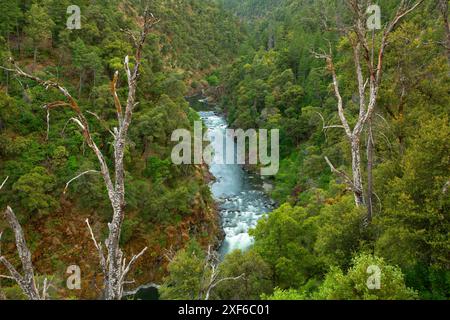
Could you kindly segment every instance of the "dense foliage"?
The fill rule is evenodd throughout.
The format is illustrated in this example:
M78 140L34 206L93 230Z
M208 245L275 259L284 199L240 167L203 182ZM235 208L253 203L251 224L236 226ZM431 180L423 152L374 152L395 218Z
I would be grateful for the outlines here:
M346 116L354 122L357 115L356 87L352 54L349 37L323 27L322 16L341 17L340 22L346 23L349 9L334 1L248 1L228 1L229 6L246 19L248 32L247 51L231 65L222 69L221 78L226 90L222 105L232 126L247 128L280 128L281 169L274 180L275 188L271 195L282 205L259 222L253 233L255 240L254 250L273 270L273 287L277 288L272 299L406 299L418 297L426 299L448 299L450 295L449 247L450 207L448 185L450 174L449 124L450 102L449 62L446 49L439 45L446 38L442 15L434 1L427 1L392 33L387 51L382 86L372 125L375 145L374 190L374 220L369 227L362 226L364 208L356 208L352 195L339 176L333 175L323 157L328 157L344 171L351 171L350 145L341 128L323 128L327 126L340 124L330 76L322 61L315 59L311 52L332 47L343 97L347 103ZM383 268L382 289L376 293L365 291L366 268L369 260ZM395 12L394 2L380 1L384 20Z
M220 61L229 61L238 47L240 36L239 26L232 17L213 2L192 1L151 1L150 11L161 20L145 45L138 92L138 102L130 131L130 146L126 152L126 189L127 215L122 232L122 244L128 250L147 245L150 249L140 262L150 268L139 267L135 275L141 281L158 281L165 272L166 261L159 257L164 248L181 248L191 237L203 244L217 242L218 224L207 183L207 168L190 166L176 167L170 160L172 131L181 128L190 129L193 122L198 117L185 100L191 81L200 80ZM99 294L94 284L86 280L95 276L98 264L93 250L83 250L91 247L84 219L89 218L99 236L107 230L100 229L111 216L111 210L100 174L86 175L72 183L64 195L65 184L81 172L98 168L95 156L83 142L83 138L76 126L69 120L73 115L69 108L50 109L48 129L46 110L41 106L63 99L58 92L44 89L31 81L16 78L9 72L0 70L0 171L3 178L9 175L9 181L0 195L0 206L12 205L26 229L29 245L34 252L37 272L56 275L54 282L63 297L73 293L64 292L66 267L74 263L81 266L85 279L80 297L95 297ZM8 58L12 57L27 71L44 78L61 82L76 98L86 113L97 143L109 160L113 157L110 134L115 122L114 102L110 90L110 82L115 71L119 70L119 95L123 102L127 93L123 59L134 51L130 37L124 30L137 31L145 2L136 1L1 0L0 65L9 67ZM74 4L81 8L81 30L71 30L66 27L67 7ZM11 232L6 232L2 240L4 252L14 252ZM10 288L12 281L2 280L1 285ZM7 229L2 218L0 229Z
M236 251L226 255L218 268L221 277L234 280L220 282L211 292L212 299L450 299L450 55L445 47L446 31L437 1L427 0L397 26L390 35L375 115L371 120L374 148L373 179L373 219L369 225L363 224L366 208L356 206L353 194L340 176L334 174L323 158L327 157L342 171L351 172L350 144L341 129L329 70L312 52L331 47L349 122L353 125L359 115L351 37L322 25L325 18L343 24L350 22L349 10L342 1L320 0L150 0L150 9L161 21L147 43L138 94L140 103L136 108L126 157L127 211L121 242L128 252L136 252L144 243L150 247L134 275L136 280L161 283L161 299L204 299L213 271L204 248L219 241L219 221L208 185L207 167L173 165L170 159L172 130L182 128L190 129L198 116L184 97L214 86L221 93L220 106L232 127L280 129L280 170L271 182L275 185L271 195L280 206L260 220L251 233L255 240L254 246L246 252ZM86 278L94 279L98 273L96 256L84 249L92 246L84 221L89 217L97 234L106 234L101 228L112 214L99 175L85 175L63 192L66 182L81 172L96 168L97 163L76 127L68 121L72 111L62 107L47 114L42 105L62 99L59 95L2 70L0 77L0 174L11 178L0 194L0 209L11 203L24 226L39 274L49 274L58 289L52 297L70 297L71 293L64 290L64 274L69 264L81 264ZM6 66L11 55L27 70L44 78L60 81L77 97L88 115L97 143L110 160L114 156L109 136L114 124L114 102L110 92L110 81L115 71L120 70L119 96L125 99L123 59L133 48L125 29L137 30L144 1L0 0L0 64ZM82 8L82 30L66 29L66 9L73 1ZM0 297L23 298L13 281L1 280ZM380 289L370 289L366 282L374 265L381 270ZM384 23L394 14L397 1L380 0ZM92 280L76 298L98 297L97 285ZM14 249L11 232L4 233L2 249L12 255ZM365 151L369 137L367 125L360 144ZM366 154L362 164L365 184L368 177ZM377 30L374 41L382 36ZM0 230L6 226L0 219Z

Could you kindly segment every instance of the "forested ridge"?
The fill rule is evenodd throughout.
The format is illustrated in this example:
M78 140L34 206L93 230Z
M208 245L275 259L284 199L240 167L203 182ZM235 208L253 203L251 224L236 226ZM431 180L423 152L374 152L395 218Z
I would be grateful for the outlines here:
M0 65L9 68L19 65L27 72L64 85L77 100L90 125L93 138L112 168L115 152L111 139L116 123L111 83L118 71L117 95L124 104L128 94L124 58L129 55L131 65L137 61L129 31L142 29L144 6L160 21L151 29L142 52L136 104L124 154L126 211L119 244L130 257L148 246L129 275L136 282L125 289L148 283L159 284L160 299L262 299L287 300L330 299L450 299L450 195L450 53L450 37L447 0L404 1L380 0L382 27L372 32L360 31L367 1L295 0L242 0L72 1L81 8L82 29L66 29L67 9L72 0L0 0ZM98 168L98 162L81 131L69 119L74 116L70 107L44 108L50 103L64 99L56 90L47 90L32 80L17 76L9 69L0 73L0 182L9 177L0 192L0 209L11 205L23 227L39 283L46 277L53 283L49 291L51 299L99 298L102 294L102 277L96 249L85 222L88 218L98 239L106 239L112 211L101 175L87 174L67 185L77 174ZM202 93L215 93L211 98L232 128L280 129L280 171L269 180L275 186L269 195L279 204L250 231L255 243L249 250L231 252L221 261L215 252L222 236L220 220L209 186L211 176L206 165L176 166L171 162L171 132L182 127L191 131L198 116L184 97ZM1 254L20 266L13 235L6 220L0 218ZM22 290L12 279L0 279L0 299L24 299ZM82 271L82 290L66 289L67 266L79 265ZM373 290L366 283L373 266L381 270L381 287ZM387 29L398 14L402 15L385 37ZM7 274L1 263L0 274Z
M352 11L345 1L226 1L239 16L247 18L248 52L231 65L223 69L222 78L226 92L222 104L233 126L244 128L280 128L281 165L272 196L282 205L260 222L254 231L255 245L248 255L259 255L267 265L267 275L272 281L265 297L277 299L449 299L449 196L448 192L449 170L449 74L447 16L446 1L425 1L396 27L390 36L385 55L383 74L374 116L361 135L361 149L364 187L368 185L368 140L373 142L372 203L373 221L366 227L367 205L356 207L352 190L342 175L329 169L325 156L342 173L353 172L350 145L339 117L330 68L316 53L328 52L330 47L348 122L353 129L358 119L358 90L352 50L353 35L346 35L340 27L351 26ZM366 276L366 268L371 265L385 265L384 284L379 291L371 291L357 283ZM400 2L394 1L380 1L383 24L387 24ZM383 33L374 33L375 51ZM270 296L273 287L277 288L274 295Z

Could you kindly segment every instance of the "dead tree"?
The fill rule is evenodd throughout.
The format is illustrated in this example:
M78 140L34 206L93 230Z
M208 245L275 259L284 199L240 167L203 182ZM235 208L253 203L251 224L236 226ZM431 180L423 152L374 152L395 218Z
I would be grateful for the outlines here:
M47 89L52 88L57 90L65 97L65 101L57 101L44 106L49 111L58 107L70 107L75 114L71 120L80 128L86 143L94 152L100 165L100 173L103 178L113 212L112 221L108 224L109 234L104 244L106 248L106 253L101 243L97 242L88 221L86 221L100 260L100 264L104 277L104 300L117 300L122 298L125 279L133 264L148 248L144 248L139 254L133 256L128 263L119 245L121 231L125 213L125 184L124 153L126 148L128 132L136 102L136 92L142 58L143 46L152 27L160 21L146 8L143 18L143 25L139 36L131 32L126 32L132 39L135 47L134 62L134 67L131 71L128 56L124 58L124 69L127 76L128 96L124 110L116 91L119 75L117 70L111 84L111 92L114 99L117 119L117 125L111 133L113 137L114 155L114 175L112 175L102 152L93 139L89 124L81 108L68 90L56 82L43 80L22 70L12 58L11 62L14 68L8 70L13 72L18 76L30 79ZM77 179L87 173L91 173L95 170L89 170L77 176ZM73 178L66 187L73 181Z
M339 127L344 129L347 138L351 146L352 172L351 176L340 170L336 169L329 159L325 158L332 171L336 174L340 176L351 189L354 195L356 206L366 206L366 202L364 197L364 193L361 163L361 140L363 131L365 126L370 120L374 112L378 96L381 83L383 68L383 61L389 37L402 18L417 8L424 0L419 0L414 2L402 0L393 19L385 26L379 45L376 59L372 59L372 53L375 48L374 41L371 48L369 37L370 32L366 28L366 9L369 4L367 1L355 0L347 0L346 2L353 14L354 18L354 24L345 30L348 37L351 41L352 45L356 79L357 80L359 101L359 113L356 123L352 128L349 123L345 114L344 103L341 93L337 73L333 60L331 47L328 53L314 53L316 57L326 60L327 68L332 77L332 83L334 90L334 94L337 100L337 108L338 114L341 124ZM371 220L370 213L365 219L367 223ZM365 80L365 74L369 76Z
M235 281L243 278L246 274L242 274L236 277L221 277L221 274L219 266L220 260L217 252L213 250L209 245L207 255L205 259L204 271L203 286L199 294L199 300L210 300L211 291L221 283L227 281Z
M8 206L4 213L4 215L9 225L14 233L17 250L22 264L23 274L20 273L6 257L2 256L0 249L0 261L10 273L10 276L0 275L0 278L4 278L14 280L19 286L27 297L31 300L46 300L48 296L47 294L49 286L46 277L43 284L42 293L37 286L32 261L31 253L26 243L23 231L19 222L12 209ZM7 177L0 187L0 191L2 189L8 179ZM0 242L2 237L2 232L0 232Z

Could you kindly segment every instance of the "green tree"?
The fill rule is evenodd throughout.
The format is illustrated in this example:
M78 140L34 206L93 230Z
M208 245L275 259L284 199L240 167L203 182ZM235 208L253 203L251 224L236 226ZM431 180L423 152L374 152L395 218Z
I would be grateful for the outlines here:
M33 45L33 59L34 65L36 65L38 49L39 44L48 39L51 39L52 35L52 28L54 27L54 23L51 18L48 14L46 8L35 3L34 3L26 14L26 25L24 30L27 36L31 38Z
M263 294L261 297L262 300L284 300L282 301L291 300L307 300L308 298L307 296L299 291L294 289L284 290L277 288L276 288L273 294L269 295Z
M214 298L221 300L258 300L262 294L269 294L273 291L272 277L272 273L269 265L253 250L243 252L239 250L236 250L226 256L221 265L224 277L237 277L242 274L245 274L244 278L239 281L228 281L220 283L214 293Z
M384 259L368 254L361 254L354 258L352 267L345 273L339 268L335 267L327 274L323 283L317 292L311 296L315 299L334 300L405 300L417 298L417 293L413 290L406 287L403 275L399 267L392 266L387 264ZM372 275L367 271L370 266L378 267L380 271L380 289L369 289L368 282L368 278Z
M421 125L416 134L410 141L410 147L406 150L405 155L400 164L398 176L390 177L385 189L390 191L385 195L385 213L379 220L385 232L377 242L378 251L395 263L402 266L406 266L417 260L430 264L434 264L444 267L450 263L448 252L450 245L448 234L450 226L450 218L448 214L450 207L450 198L448 194L448 182L450 178L450 129L448 117L439 118L433 117Z

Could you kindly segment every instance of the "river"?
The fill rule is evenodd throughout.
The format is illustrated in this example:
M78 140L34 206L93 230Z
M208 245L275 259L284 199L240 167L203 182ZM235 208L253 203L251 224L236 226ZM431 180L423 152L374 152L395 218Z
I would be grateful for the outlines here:
M265 214L273 210L275 203L267 196L266 192L271 186L268 182L264 181L259 175L244 171L241 165L235 164L222 164L214 158L209 168L211 173L215 178L215 180L210 187L214 198L218 204L219 208L222 226L225 234L225 238L220 248L219 252L222 257L226 254L236 249L245 250L252 246L253 240L249 233L249 229L254 228L261 217ZM223 116L212 111L200 111L199 114L208 129L213 130L219 130L223 132L223 139L225 139L225 132L228 126L226 121ZM225 142L221 143L215 140L216 135L211 134L210 137L212 146L216 156L225 153L220 151L219 146L226 146Z
M274 201L269 198L266 193L271 187L269 183L256 174L246 172L241 165L235 164L219 164L213 159L210 168L210 172L215 178L210 187L213 196L218 205L223 229L225 234L225 238L220 247L219 252L222 258L228 253L237 249L246 250L252 245L253 240L249 233L249 229L254 228L261 217L265 214L273 210L275 205ZM199 114L205 125L209 130L221 130L224 134L228 126L224 117L218 113L211 111L200 111ZM135 299L151 300L158 299L158 291L153 285L140 287L131 297ZM215 155L220 155L219 147L221 144L214 140L215 135L211 135L210 137ZM225 133L223 137L225 140Z

